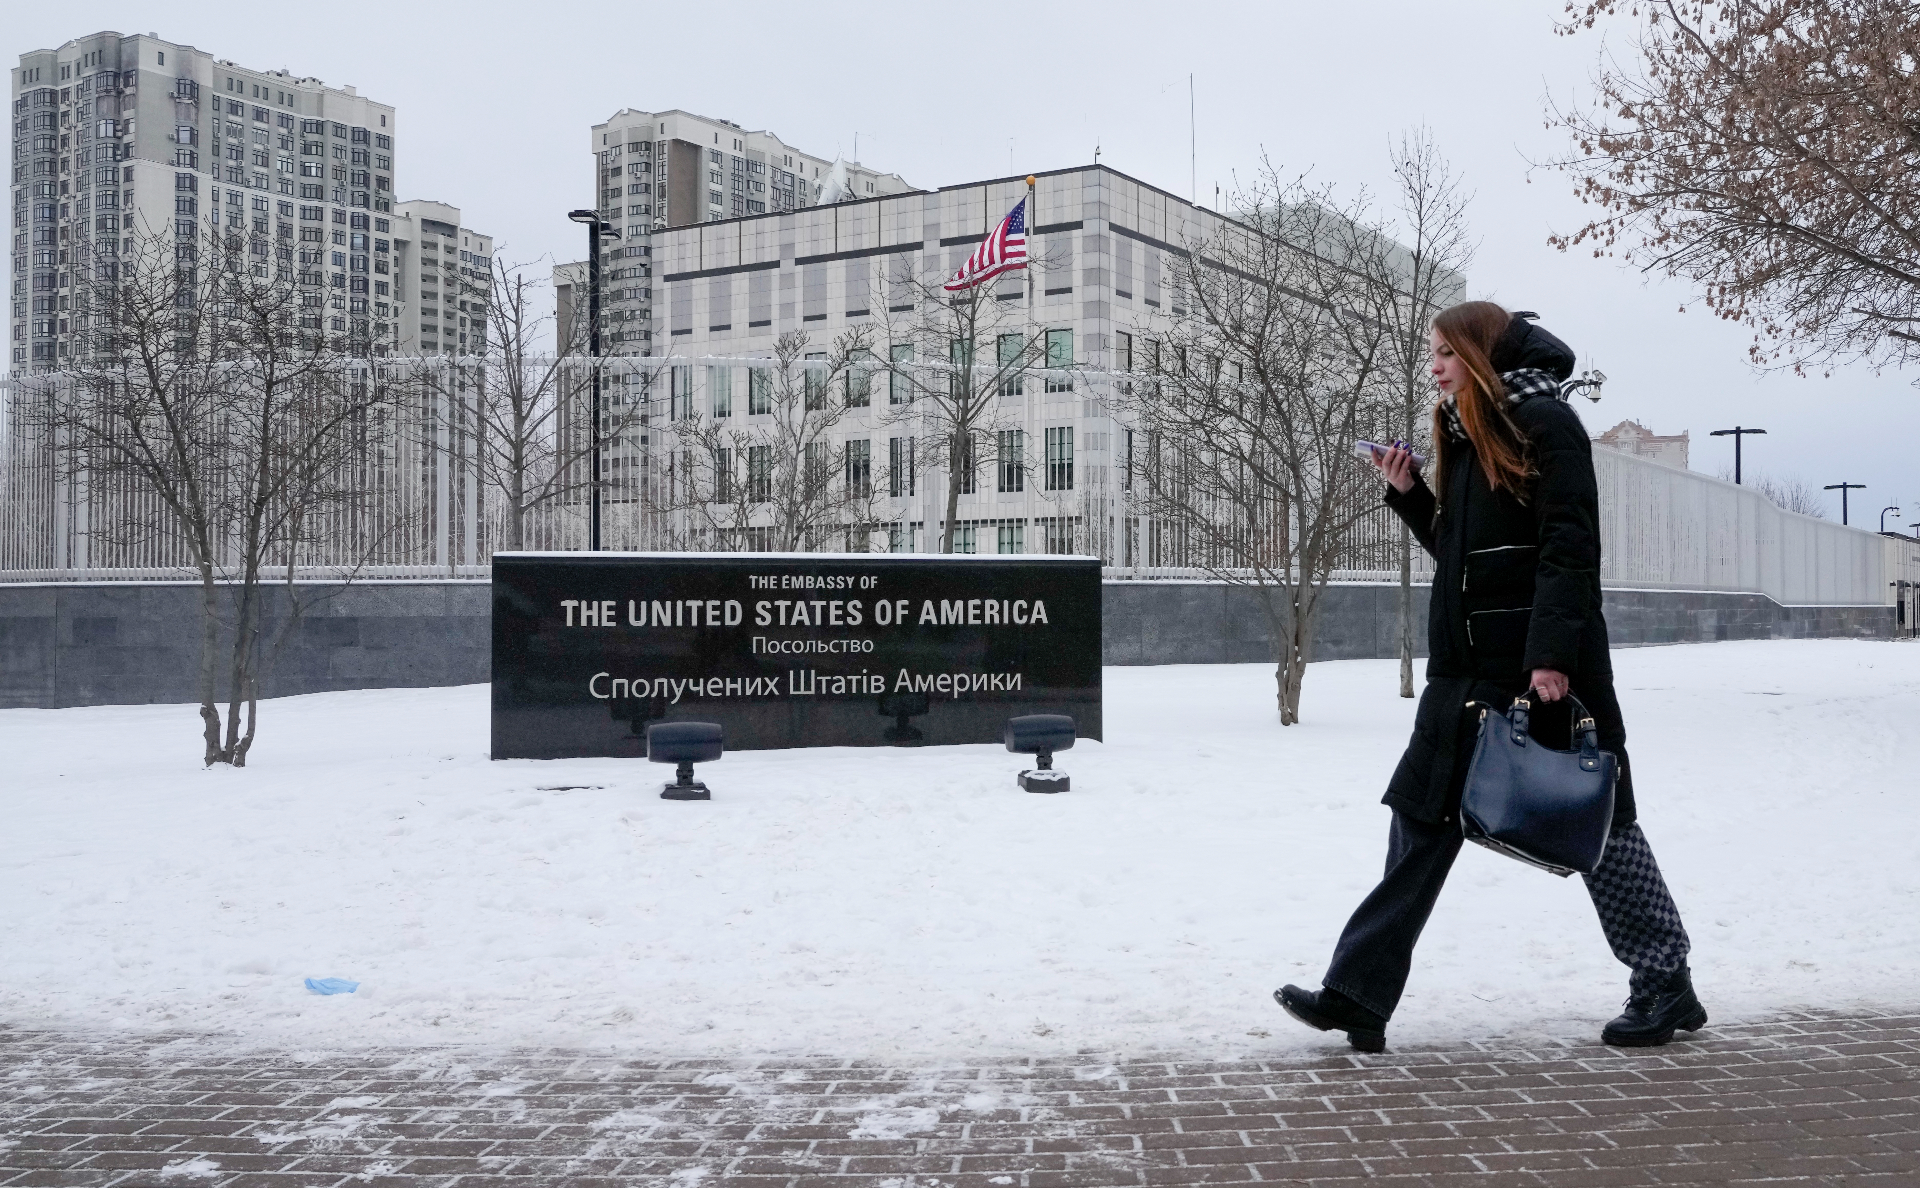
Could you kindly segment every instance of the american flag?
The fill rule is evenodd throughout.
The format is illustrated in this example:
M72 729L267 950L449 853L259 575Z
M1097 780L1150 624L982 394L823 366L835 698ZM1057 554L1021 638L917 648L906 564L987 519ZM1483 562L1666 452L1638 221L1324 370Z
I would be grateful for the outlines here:
M977 248L957 273L943 287L948 291L964 291L1009 270L1025 268L1026 199L1023 198Z

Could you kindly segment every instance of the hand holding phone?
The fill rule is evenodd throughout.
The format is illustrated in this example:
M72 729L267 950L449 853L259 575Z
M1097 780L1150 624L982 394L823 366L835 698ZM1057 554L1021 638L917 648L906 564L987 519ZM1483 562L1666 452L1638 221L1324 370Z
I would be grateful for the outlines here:
M1396 492L1406 494L1416 482L1415 466L1425 461L1402 442L1396 441L1393 446L1384 446L1360 439L1355 446L1357 455L1369 458Z
M1380 464L1391 450L1396 447L1407 450L1415 467L1423 465L1426 460L1423 456L1412 452L1406 443L1397 441L1391 446L1382 445L1362 439L1355 442L1355 455Z

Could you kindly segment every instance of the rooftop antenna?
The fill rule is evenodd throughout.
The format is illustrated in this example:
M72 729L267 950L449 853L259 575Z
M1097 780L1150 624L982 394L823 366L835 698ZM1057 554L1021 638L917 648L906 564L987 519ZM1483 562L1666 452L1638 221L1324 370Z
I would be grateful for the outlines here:
M1197 205L1197 162L1195 104L1193 75L1190 71L1189 77L1190 107L1190 202Z

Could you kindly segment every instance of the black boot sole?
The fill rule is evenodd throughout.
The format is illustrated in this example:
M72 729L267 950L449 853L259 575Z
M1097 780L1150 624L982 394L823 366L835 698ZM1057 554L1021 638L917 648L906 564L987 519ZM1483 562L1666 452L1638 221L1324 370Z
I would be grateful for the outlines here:
M1306 1025L1320 1031L1344 1031L1352 1047L1359 1051L1367 1053L1379 1053L1385 1050L1385 1031L1350 1028L1335 1020L1289 1003L1284 997L1282 991L1276 990L1273 996L1276 1002L1287 1014Z
M1694 1032L1704 1027L1708 1020L1708 1013L1703 1006L1674 1026L1663 1031L1625 1034L1604 1030L1602 1036L1603 1042L1611 1046L1630 1047L1654 1047L1669 1044L1677 1031Z

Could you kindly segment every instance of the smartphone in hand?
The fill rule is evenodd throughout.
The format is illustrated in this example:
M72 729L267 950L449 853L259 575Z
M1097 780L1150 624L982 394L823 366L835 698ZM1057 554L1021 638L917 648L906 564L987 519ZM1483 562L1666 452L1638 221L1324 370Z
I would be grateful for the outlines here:
M1355 455L1373 461L1383 460L1393 447L1382 445L1362 439L1355 442ZM1419 454L1410 452L1414 466L1423 466L1426 459Z

